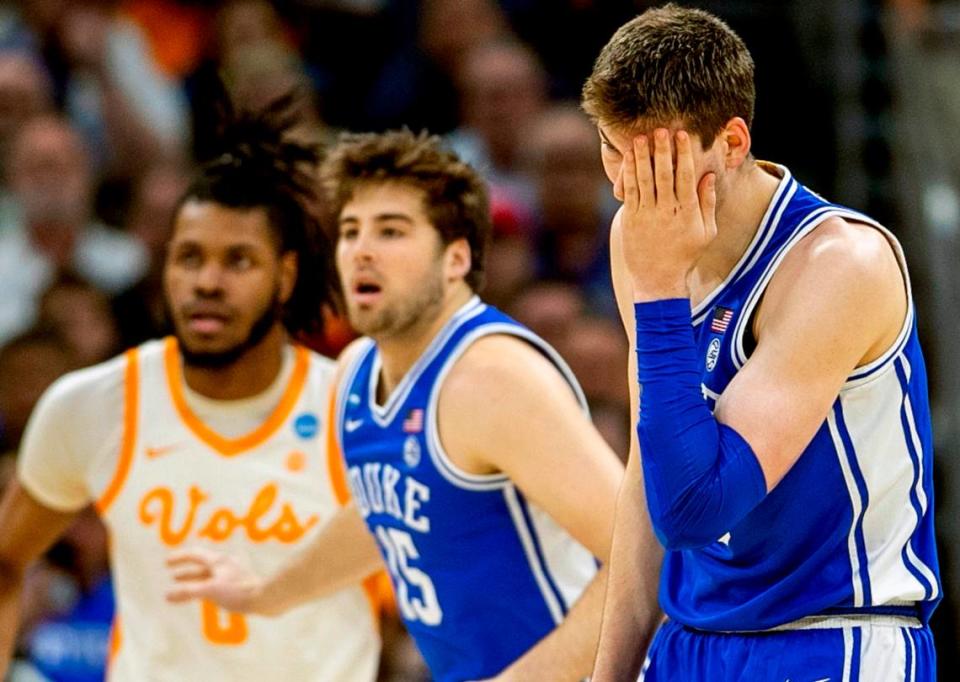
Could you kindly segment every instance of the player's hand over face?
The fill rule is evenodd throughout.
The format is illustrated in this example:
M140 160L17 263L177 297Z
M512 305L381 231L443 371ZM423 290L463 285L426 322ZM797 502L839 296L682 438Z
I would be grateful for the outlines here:
M203 548L195 548L175 551L169 554L166 563L175 584L166 591L166 599L174 604L196 599L207 599L230 611L246 613L257 612L258 598L262 591L263 580L235 558Z
M692 143L689 133L681 130L675 134L676 150L676 169L672 157L670 130L657 129L652 136L638 135L624 155L622 176L624 203L621 213L622 247L626 265L634 286L635 300L639 302L668 298L683 298L688 296L686 277L717 232L715 212L716 206L715 175L709 172L698 182L694 163Z

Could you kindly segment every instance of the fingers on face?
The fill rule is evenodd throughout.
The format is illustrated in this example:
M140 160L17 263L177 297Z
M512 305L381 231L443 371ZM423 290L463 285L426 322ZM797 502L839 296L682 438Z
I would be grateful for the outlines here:
M701 179L698 189L698 194L701 213L704 218L703 222L704 226L705 236L706 240L711 240L717 235L716 214L716 177L714 173L708 173Z
M654 178L653 163L649 138L645 135L639 135L634 140L634 166L636 173L640 205L653 205L656 197L656 192Z
M690 137L686 131L680 130L675 135L677 153L676 188L676 198L684 205L694 205L697 201L697 183Z
M621 173L621 178L623 198L624 205L628 211L635 210L639 204L639 194L638 181L636 169L636 152L632 149L627 149L624 156Z
M658 128L650 136L643 134L634 137L632 147L626 151L619 181L622 185L623 199L627 207L651 206L672 207L676 201L682 205L694 205L698 204L698 182L694 161L692 140L688 132L681 130L674 133L664 128Z
M657 200L658 205L663 205L671 202L675 196L674 166L673 161L670 131L660 128L654 131L654 150L653 154Z

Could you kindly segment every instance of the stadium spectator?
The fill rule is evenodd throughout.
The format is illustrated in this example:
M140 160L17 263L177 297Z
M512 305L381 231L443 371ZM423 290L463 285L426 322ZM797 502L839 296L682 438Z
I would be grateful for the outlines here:
M10 157L9 187L17 208L17 222L0 232L0 292L0 341L30 326L35 319L37 299L61 271L71 270L104 291L115 293L129 286L141 276L146 265L146 252L139 242L98 222L92 211L94 184L87 151L80 137L65 119L44 115L24 125L13 145Z

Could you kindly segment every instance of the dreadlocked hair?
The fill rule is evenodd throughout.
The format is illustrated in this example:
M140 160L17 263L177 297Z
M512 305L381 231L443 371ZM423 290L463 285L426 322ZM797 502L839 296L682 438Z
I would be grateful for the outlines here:
M282 322L292 336L321 332L324 307L335 308L338 290L332 258L332 249L319 221L316 170L322 156L321 147L294 138L290 133L299 120L294 109L295 93L287 93L258 111L238 110L224 97L220 109L220 123L213 157L204 163L179 203L178 209L189 200L212 202L233 209L265 209L279 253L295 252L298 260L298 275L292 294L283 307Z

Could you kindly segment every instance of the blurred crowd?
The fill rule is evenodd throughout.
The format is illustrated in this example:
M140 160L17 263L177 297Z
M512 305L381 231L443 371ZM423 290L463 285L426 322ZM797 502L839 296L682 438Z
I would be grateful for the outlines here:
M172 211L196 164L211 156L219 102L225 91L238 107L258 107L292 89L298 93L302 136L323 143L342 130L380 130L403 125L440 134L490 181L494 227L484 297L542 335L561 352L583 384L595 421L616 452L626 455L630 420L626 383L627 346L616 313L608 271L607 227L617 206L600 166L596 131L578 107L579 88L600 48L618 25L652 3L635 0L206 0L19 0L0 4L0 454L0 482L9 478L28 415L44 389L66 371L101 362L124 348L167 333L160 275ZM806 21L834 3L697 2L727 19L744 37L758 61L757 148L761 156L786 163L810 186L830 196L835 183L830 142L838 137L828 102L832 91L814 57L822 36ZM31 574L16 680L102 680L112 609L105 533L93 512L84 516ZM907 65L927 43L918 39L943 17L920 0L899 0L888 7L897 36L889 52ZM395 622L387 620L383 680L424 680L423 666ZM927 209L959 222L957 156L930 183ZM953 259L936 287L929 279L934 266L921 261L918 299L950 282L949 296L960 297ZM351 338L343 323L332 319L326 336L308 342L332 356ZM942 639L957 651L954 605L941 607ZM944 88L957 100L958 67L942 63ZM942 404L953 405L958 386L935 385ZM946 439L944 451L957 455L956 438ZM792 97L798 82L814 97ZM810 139L828 142L811 154ZM789 84L779 77L778 68L790 71Z

